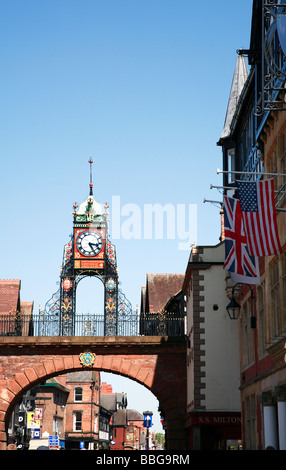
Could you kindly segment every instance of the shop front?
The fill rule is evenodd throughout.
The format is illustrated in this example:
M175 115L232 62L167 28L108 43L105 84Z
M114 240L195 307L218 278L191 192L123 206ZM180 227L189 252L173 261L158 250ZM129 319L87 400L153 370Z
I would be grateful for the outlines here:
M187 426L189 431L189 450L241 450L241 413L205 412L194 412L189 414L187 422Z

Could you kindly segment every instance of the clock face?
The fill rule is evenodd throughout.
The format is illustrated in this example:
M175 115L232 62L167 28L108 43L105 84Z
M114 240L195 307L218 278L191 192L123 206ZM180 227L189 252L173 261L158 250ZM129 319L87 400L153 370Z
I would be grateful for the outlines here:
M78 236L76 244L77 246L78 251L83 255L88 257L92 257L97 255L102 249L103 245L103 241L101 235L97 232L88 230L83 232Z

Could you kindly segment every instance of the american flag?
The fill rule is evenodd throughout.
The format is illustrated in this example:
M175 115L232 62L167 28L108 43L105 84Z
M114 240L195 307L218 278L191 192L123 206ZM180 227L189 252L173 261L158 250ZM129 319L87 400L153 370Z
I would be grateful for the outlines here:
M240 203L243 216L244 227L247 239L247 243L250 254L256 256L266 256L276 254L280 254L282 251L278 234L275 208L274 191L274 181L272 179L255 182L237 181Z
M247 241L243 226L243 219L239 200L225 196L224 197L223 207L224 211L224 224L225 246L225 256L224 269L240 276L244 276L245 280L244 282L257 283L259 276L257 272L256 261L254 257L249 254L247 247Z

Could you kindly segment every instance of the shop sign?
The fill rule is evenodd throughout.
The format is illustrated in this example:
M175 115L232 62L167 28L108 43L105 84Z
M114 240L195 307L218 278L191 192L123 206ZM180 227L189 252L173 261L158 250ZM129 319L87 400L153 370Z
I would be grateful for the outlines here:
M192 425L225 425L230 426L241 425L241 416L239 415L225 414L209 414L205 413L207 414L195 414L191 415L191 421Z

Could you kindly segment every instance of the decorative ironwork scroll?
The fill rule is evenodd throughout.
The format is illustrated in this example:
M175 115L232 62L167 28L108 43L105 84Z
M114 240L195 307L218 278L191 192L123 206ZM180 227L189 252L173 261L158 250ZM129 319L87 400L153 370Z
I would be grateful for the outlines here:
M262 20L262 31L261 44L262 48L261 59L261 76L262 80L261 87L261 91L257 90L258 93L256 105L256 115L261 115L266 111L280 110L285 108L281 106L285 98L286 63L286 59L284 43L284 38L281 32L284 28L286 24L286 3L282 1L281 2L270 0L263 0Z

